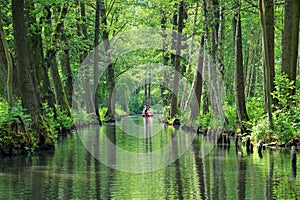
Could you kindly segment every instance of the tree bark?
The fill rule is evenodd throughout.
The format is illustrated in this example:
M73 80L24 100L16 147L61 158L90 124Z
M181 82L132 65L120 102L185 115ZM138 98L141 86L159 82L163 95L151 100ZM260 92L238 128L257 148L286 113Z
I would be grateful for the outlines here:
M221 100L222 98L222 92L223 66L221 58L222 58L220 48L222 36L222 6L217 0L213 0L207 1L203 0L204 25L205 37L205 43L211 46L207 45L206 48L208 53L206 61L208 68L208 75L210 79L208 87L210 95L210 100L212 113L212 117L221 123L220 126L227 125L228 121L223 109L223 105Z
M17 73L20 95L22 102L23 108L25 108L25 112L31 116L32 120L32 130L36 132L40 148L48 147L53 145L53 138L47 126L44 121L42 114L42 107L39 101L38 95L35 88L32 74L32 70L31 61L33 58L33 53L30 48L31 42L29 34L29 10L25 10L25 1L13 0L12 3L12 16L14 35L14 44L16 56L16 68L15 72Z
M263 45L264 51L263 49L264 57L264 61L266 73L266 87L267 101L265 105L268 115L269 127L272 131L273 127L273 121L271 103L271 92L270 67L270 63L269 58L270 58L268 54L269 52L268 47L268 41L267 36L268 38L266 27L266 23L264 14L263 9L262 0L258 0L259 9L260 13L260 19L262 28L263 40Z
M201 38L198 56L198 62L197 60L196 68L194 74L194 81L193 79L192 87L190 93L188 97L187 104L184 106L187 107L189 103L194 94L194 98L192 99L191 118L192 119L194 119L199 116L200 109L201 103L202 88L202 84L203 78L202 78L204 59L204 37L202 36Z
M67 13L67 7L63 6L62 5L61 15L59 20L55 27L54 34L51 38L51 42L50 46L47 51L47 56L48 60L47 64L49 65L50 69L51 76L54 88L56 102L66 114L67 116L71 116L70 108L65 91L63 85L58 69L57 56L56 47L58 46L59 34L58 36L59 31L63 25L63 19ZM52 14L51 10L48 6L47 10L48 14L47 18L47 22L50 27L52 26L51 16Z
M107 70L107 78L109 93L107 100L107 105L108 109L106 115L106 120L109 121L115 121L115 99L114 95L115 83L114 69L113 64L111 60L109 52L110 50L110 46L109 33L107 29L107 21L106 10L105 5L103 0L99 0L100 6L100 17L101 19L100 23L102 27L101 35L104 46L104 49L106 54L105 63Z
M83 38L84 44L83 48L79 50L79 60L81 64L85 62L84 61L88 55L88 51L87 50L88 48L86 44L86 41L88 41L88 35L87 28L86 23L87 25L86 18L86 10L85 5L82 1L76 0L76 4L79 6L80 10L79 17L77 20L77 35L82 38ZM90 70L87 65L83 66L84 80L84 95L85 105L87 113L92 113L94 109L92 105L93 105L92 93L91 88L90 80L92 79ZM78 105L73 105L76 106Z
M94 106L96 115L99 125L103 124L102 123L100 119L99 106L98 97L99 93L98 90L99 74L98 76L99 70L99 43L100 25L100 1L98 0L96 2L95 24L94 37L94 81L93 79L94 85Z
M260 45L260 41L261 41L258 37L258 32L256 27L252 27L251 31L249 48L248 55L247 63L245 64L247 67L246 79L245 88L245 97L252 97L254 92L253 91L255 84L256 69L256 65L258 58L260 59L259 55L257 55L258 53L258 46Z
M267 42L268 47L265 49L268 50L269 69L268 69L270 73L269 72L268 78L270 81L270 93L274 92L275 86L274 82L275 76L275 71L274 50L274 39L275 35L274 30L274 4L272 0L263 0L262 3L262 10L264 17L266 26ZM267 101L268 101L266 85L267 85L267 77L266 70L267 72L266 66L264 61L263 64L263 70L264 90L264 99L265 105L267 105ZM276 99L274 99L271 95L271 105L277 103ZM263 53L263 60L265 60L265 53ZM264 43L262 43L263 49L264 52L264 48ZM264 106L266 107L265 112L267 112L267 106Z
M12 101L13 96L12 92L13 72L13 63L9 48L6 38L6 35L3 28L1 13L0 14L0 31L1 43L2 43L5 54L7 66L7 82L6 86L7 90L8 108L8 113L9 117L11 114L11 110L13 106L13 99Z
M72 101L73 83L72 72L71 68L70 59L69 46L68 48L66 36L64 32L64 27L61 31L61 40L63 44L63 51L60 58L61 62L61 67L62 73L65 77L65 88L64 86L65 91L68 101L69 105L72 105Z
M245 93L244 90L244 79L243 64L242 43L242 35L241 26L240 13L238 10L238 12L235 16L235 26L236 30L234 31L235 33L235 42L234 40L235 46L235 75L235 85L236 101L236 105L237 113L240 124L243 124L244 121L248 121L249 119L246 109Z
M34 57L34 63L38 85L40 93L39 97L41 102L47 102L48 104L51 108L55 108L55 99L54 94L50 87L50 82L48 74L48 70L46 66L44 55L43 45L42 38L41 34L42 34L41 24L37 25L39 26L34 26L34 30L31 29L30 36L31 34L32 48L32 49ZM35 24L37 23L36 16L32 15L30 15L30 19L31 23ZM34 5L31 1L29 5L32 9L34 9ZM44 18L41 18L40 21L44 21Z
M6 100L7 98L7 90L6 83L7 85L7 80L8 74L7 76L8 71L7 67L7 63L4 47L1 41L0 43L0 71L1 89L0 91L3 92L3 95Z
M190 48L188 56L188 65L190 65L192 62L192 55L194 52L194 41L196 30L196 26L198 13L199 3L197 2L196 1L194 13L193 25L192 32L192 36L189 48ZM180 107L182 109L185 111L186 111L188 102L187 103L189 96L187 89L187 84L185 81L184 83L181 100ZM191 72L191 66L189 66L187 71L184 75L187 79L188 78Z
M182 36L184 25L184 19L185 19L187 15L186 10L186 5L184 1L181 1L178 8L178 25L176 41L176 47L175 64L174 62L175 67L173 83L173 87L172 92L171 102L170 117L175 117L178 113L178 97L179 83L180 65L180 61L182 40Z
M163 41L162 49L163 55L164 73L164 78L163 85L160 86L162 102L163 102L163 106L167 106L168 104L168 96L166 93L169 83L166 66L168 65L169 59L167 52L167 41L166 43L167 38L166 29L167 17L165 11L161 11L161 26Z
M282 73L286 74L288 78L292 81L294 81L294 86L296 86L296 82L297 60L298 55L299 33L299 29L300 7L300 1L296 0L286 0L285 3L285 7L284 28L282 38ZM296 88L295 88L291 90L291 95L294 95L296 92Z
M38 99L31 74L31 60L33 59L33 55L29 48L31 44L30 45L30 40L28 30L27 22L29 21L28 14L25 10L25 5L24 1L12 0L12 14L14 34L14 41L16 56L16 60L17 64L15 72L17 73L19 84L20 90L20 94L24 108L26 108L26 112L34 118L38 116L41 110L40 103L39 105Z

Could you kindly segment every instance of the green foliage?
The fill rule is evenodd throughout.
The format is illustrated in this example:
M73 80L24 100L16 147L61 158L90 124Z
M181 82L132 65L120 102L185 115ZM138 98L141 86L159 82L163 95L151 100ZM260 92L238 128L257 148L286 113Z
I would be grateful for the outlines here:
M276 91L273 93L273 97L277 99L278 103L276 106L276 110L274 113L274 118L275 134L277 138L284 142L287 142L293 138L300 138L300 110L299 106L300 100L300 94L292 95L290 94L291 90L295 88L294 81L289 80L286 75L275 76Z
M164 106L162 110L163 118L167 119L168 117L169 119L170 113L170 109L171 109L169 105L168 106Z
M295 88L294 83L294 81L290 81L285 74L280 76L278 74L275 78L275 90L272 94L274 98L278 100L278 104L276 108L279 109L288 109L289 107L288 103L292 103L295 104L297 99L297 96L294 96L290 95L291 90Z
M103 120L105 119L105 114L106 114L108 109L105 107L104 108L100 108L99 111L100 119Z
M73 124L73 119L68 116L65 112L61 111L60 107L57 104L55 107L55 111L54 113L54 109L47 105L49 104L45 103L44 102L43 107L45 118L45 120L47 124L50 128L51 132L55 134L57 137L57 133L59 133L61 129L68 130L69 130L72 128Z
M247 111L250 121L251 119L253 123L254 122L258 121L261 117L262 116L264 116L264 101L263 97L250 97L249 99L248 97L246 108L247 106Z
M34 152L38 146L38 142L36 136L30 132L31 130L31 123L32 121L29 115L25 114L24 110L21 105L21 102L19 101L14 102L14 107L12 107L10 116L8 113L8 103L1 99L0 102L0 155L8 155L22 153L30 154Z
M210 125L210 117L211 117L209 113L208 113L204 115L201 115L199 118L199 125L203 127L209 127Z
M261 114L261 117L257 116L251 122L253 126L252 129L253 133L252 136L254 140L260 140L269 141L273 140L280 141L284 143L288 142L294 138L300 139L300 110L299 106L300 102L300 95L298 94L294 95L290 95L290 91L294 88L294 83L287 78L286 75L275 76L276 91L273 94L273 96L278 102L273 113L274 121L274 130L268 130L268 124L267 117Z
M77 120L73 123L76 123L76 125L96 124L98 124L98 122L97 117L95 113L87 113L85 109L78 109L72 113L73 118ZM100 118L101 120L105 119L105 114L107 110L107 108L104 108L99 110L100 114Z
M21 102L19 101L15 102L14 105L11 110L11 116L8 115L8 104L5 100L1 99L0 100L0 125L4 123L9 124L17 123L21 123L21 121L25 124L27 129L30 129L31 119L29 115L25 114L24 110L21 105ZM4 127L0 126L0 130L1 129Z
M268 123L267 116L266 117L265 115L260 117L254 121L250 120L249 124L252 125L251 130L252 130L251 139L255 141L260 141L258 140L267 141L269 140L269 135L268 133L272 132L269 129Z
M226 103L224 108L226 115L226 116L228 120L228 124L226 128L234 129L238 128L235 126L237 125L236 122L237 121L236 118L236 108L235 103L231 105L232 104Z

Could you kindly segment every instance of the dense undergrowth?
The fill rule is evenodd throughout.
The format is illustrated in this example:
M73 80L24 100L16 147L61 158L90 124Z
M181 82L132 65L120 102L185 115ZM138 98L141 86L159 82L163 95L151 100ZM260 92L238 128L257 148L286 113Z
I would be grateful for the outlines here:
M294 95L290 95L290 91L295 88L294 83L288 80L284 74L283 76L276 76L275 81L275 92L273 92L273 98L278 102L274 105L273 103L273 129L271 130L268 123L267 116L260 113L264 110L259 111L260 114L255 114L251 119L250 124L252 132L252 139L256 141L261 140L265 142L276 142L284 144L293 141L300 142L300 96L298 92Z
M59 107L56 107L55 110L44 104L44 114L43 119L46 124L42 124L40 130L45 130L43 131L51 134L38 133L32 129L33 124L32 121L31 116L27 115L21 105L21 101L16 101L11 109L10 115L8 112L8 105L5 100L1 99L0 104L0 155L5 156L9 155L24 154L31 154L35 152L39 149L43 147L42 143L52 145L59 133L65 133L72 128L73 124L73 119L69 117L60 111Z

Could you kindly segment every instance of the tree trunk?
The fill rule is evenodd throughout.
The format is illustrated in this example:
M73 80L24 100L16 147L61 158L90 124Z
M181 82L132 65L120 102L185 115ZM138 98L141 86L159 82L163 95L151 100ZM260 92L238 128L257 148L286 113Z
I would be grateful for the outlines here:
M69 106L70 105L72 105L72 98L73 86L72 73L70 61L70 56L68 43L65 32L65 26L63 21L62 21L57 24L57 40L60 40L63 51L62 50L60 61L61 59L61 66L62 74L67 77L66 78L64 90L67 98ZM67 13L67 8L63 5L62 9L60 6L60 8L62 16L60 17L64 18Z
M8 70L7 65L8 67L7 63L4 47L1 41L0 44L0 70L1 74L0 72L1 88L0 86L1 90L0 91L3 92L5 100L6 98L7 100L7 86L6 88L7 83L7 79L8 75L7 76L8 71L6 70Z
M84 41L87 41L88 39L88 35L87 28L86 23L87 25L86 18L86 12L85 3L82 1L81 0L79 4L80 8L80 22L78 22L78 35L83 37ZM82 63L87 56L88 54L87 47L83 47L85 48L80 52L80 63Z
M65 111L68 116L71 116L70 108L68 102L64 89L60 76L58 70L58 66L56 58L56 54L55 50L51 49L52 50L48 50L48 58L50 61L49 66L50 64L50 70L53 84L55 93L56 101L57 104L60 105L62 110Z
M161 95L162 101L164 106L168 105L168 96L166 93L168 86L168 79L166 66L168 65L169 58L167 54L167 41L166 43L167 38L166 29L167 17L165 11L161 11L161 25L163 41L162 49L163 55L164 73L164 80L162 85L160 85Z
M0 14L0 31L1 43L2 43L5 54L7 66L7 85L6 83L7 90L8 108L8 115L11 116L11 110L13 106L13 99L12 101L13 96L12 92L13 72L13 63L9 48L6 38L6 35L3 28L1 13Z
M43 46L42 38L41 34L42 34L41 24L40 22L39 26L34 26L34 30L31 29L31 33L32 49L34 57L36 74L39 89L41 93L39 96L41 102L47 102L48 104L51 108L55 108L55 99L54 94L50 87L50 82L48 74L48 70L45 63L44 53ZM35 24L38 23L36 19L36 16L32 15L30 15L31 23ZM34 9L34 5L31 1L30 4L31 9ZM41 18L40 21L44 20L44 18Z
M181 1L179 5L178 12L178 27L176 41L176 48L175 63L175 67L174 76L172 93L171 104L170 115L171 117L175 117L178 113L178 97L179 83L180 65L180 61L182 40L182 36L184 25L184 19L185 19L187 15L186 10L186 5L184 1Z
M269 69L268 69L270 73L268 78L270 81L270 90L271 94L274 91L275 87L274 83L275 75L275 71L274 50L274 4L272 0L263 0L262 3L262 9L265 21L266 26L267 42L268 47L266 48L268 51ZM263 70L264 90L264 99L265 105L267 105L267 92L266 87L267 81L266 66L264 61L263 64ZM274 99L271 95L271 105L277 103L276 99ZM263 60L266 60L265 55L263 52ZM265 49L263 45L265 44L263 43L262 42L263 50ZM265 112L267 112L267 106L264 106L266 107Z
M255 69L258 56L257 54L257 50L259 45L260 39L258 39L257 29L256 27L252 27L251 31L249 49L248 54L247 65L246 63L247 68L245 88L245 97L249 97L253 96L253 90L255 83L256 69Z
M79 50L79 60L81 64L85 62L84 61L88 55L87 46L86 41L88 41L88 35L87 28L86 23L87 25L86 18L86 10L85 5L86 4L81 1L76 0L76 4L80 7L80 12L79 16L80 16L77 20L77 34L78 36L83 38L84 44L83 48ZM94 109L92 105L93 105L92 92L90 88L91 88L90 82L91 78L91 74L90 70L87 66L83 66L84 80L84 95L85 105L87 113L92 113ZM98 50L99 49L95 50L98 51Z
M29 21L28 14L25 10L25 5L24 1L12 0L12 14L14 33L14 41L16 56L17 67L15 71L17 74L20 89L20 93L23 105L29 115L34 118L38 116L41 110L40 103L39 105L38 99L31 74L31 60L33 59L33 55L29 48L31 44L30 43L30 38L29 38L27 22Z
M67 8L63 6L61 11L61 15L59 20L57 24L56 25L54 34L51 38L51 42L50 46L47 51L47 57L48 61L47 63L49 66L55 94L56 102L66 114L67 116L71 116L70 108L64 88L59 74L58 67L56 52L56 48L58 45L57 43L59 39L58 33L61 28L63 25L63 19L65 16L67 12ZM48 6L47 10L48 14L47 18L47 22L50 27L52 26L51 16L52 14L51 10Z
M109 31L108 33L107 26L107 20L105 4L103 0L99 0L100 6L100 14L102 30L101 34L103 43L104 43L104 48L106 55L105 66L106 64L107 70L107 78L109 93L107 101L107 105L108 109L106 115L106 120L109 121L115 121L115 100L114 93L115 85L114 68L109 54L110 48Z
M204 66L202 75L203 81L202 86L203 84L202 95L202 115L205 115L209 113L209 102L208 87L208 83L207 78L205 81L205 77L207 77L208 73L207 65L208 55L205 51L205 48L204 50L204 57L203 66Z
M30 48L31 42L28 29L29 21L29 10L25 10L25 1L13 0L12 3L12 16L14 35L14 44L16 56L16 68L15 72L17 73L20 95L25 112L31 116L32 120L32 130L36 132L40 148L48 147L53 145L53 138L42 116L42 108L40 103L38 99L38 95L34 86L33 81L31 66L31 59L33 59L33 53Z
M215 122L222 123L221 126L226 125L228 122L223 109L222 98L222 92L223 66L221 58L222 58L220 48L222 36L222 7L217 0L213 0L207 1L203 0L204 25L205 37L205 43L212 45L206 47L208 53L206 62L208 67L208 75L210 79L209 82L209 90L211 103L212 117L218 121Z
M145 105L148 106L147 95L148 92L147 87L147 79L145 75L144 88L144 95L145 101Z
M244 78L243 65L242 44L242 38L241 23L239 10L238 12L235 16L235 26L236 30L234 31L235 33L235 39L234 43L235 49L235 84L236 102L236 106L238 117L240 124L243 124L244 121L248 121L249 119L248 115L247 115L245 98L244 85Z
M67 45L67 40L63 30L62 29L61 36L61 40L64 46L63 52L60 59L61 61L61 67L62 73L65 77L65 88L64 86L65 91L68 101L69 105L72 105L72 98L73 86L72 73L70 61L70 57L69 48Z
M263 9L262 0L258 0L259 9L260 13L260 19L262 28L263 40L263 45L264 51L263 49L264 57L264 61L266 73L266 87L267 101L265 105L268 115L269 127L272 131L273 127L272 109L271 107L271 86L270 81L271 83L270 76L270 63L269 58L270 58L268 54L269 52L268 47L268 36L266 28L266 23L264 14Z
M209 57L208 53L208 48L206 47L207 49L205 49L204 54L204 65L205 67L202 74L204 79L203 84L203 88L202 107L202 114L205 115L209 113L209 101L208 86L209 80L204 78L207 77L208 77L208 63ZM209 40L208 36L209 34L208 17L207 2L206 0L202 0L203 7L202 5L203 11L203 28L205 33L204 40L204 44L208 44Z
M94 85L94 103L95 113L99 124L101 125L102 123L100 119L99 106L98 98L99 92L98 93L99 73L98 75L99 71L99 43L100 25L100 1L98 0L96 2L95 24L94 37L94 79L93 83L94 81L93 87Z
M148 85L147 98L147 104L150 108L150 106L151 100L150 102L151 98L150 100L151 94L151 80L149 77L148 81ZM151 76L152 75L148 76L151 77Z
M197 1L195 5L194 15L193 24L192 33L192 37L191 42L189 47L190 49L188 57L188 64L190 65L192 62L192 55L194 52L194 40L196 31L196 27L198 12L199 3ZM180 108L186 111L187 107L186 107L189 96L187 89L187 84L185 81L184 83L181 100ZM191 66L189 66L187 72L183 75L187 78L188 78L191 72Z
M282 38L282 73L286 74L288 78L292 81L294 81L294 85L296 86L296 81L297 59L298 55L299 33L299 29L300 7L300 1L296 0L286 0L285 3L285 11L284 28ZM295 88L290 91L292 95L296 93L296 88Z
M198 56L198 60L196 66L196 68L194 74L194 79L192 84L192 88L189 95L186 106L186 108L193 95L195 99L192 99L191 118L192 119L194 119L199 116L200 108L201 104L202 86L202 75L203 71L204 51L204 37L202 36L201 38Z

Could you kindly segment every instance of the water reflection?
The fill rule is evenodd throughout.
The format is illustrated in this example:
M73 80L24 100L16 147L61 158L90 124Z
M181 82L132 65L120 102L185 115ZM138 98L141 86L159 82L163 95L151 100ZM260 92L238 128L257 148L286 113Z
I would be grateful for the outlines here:
M256 151L252 154L236 154L235 149L224 146L217 146L207 155L205 151L206 139L201 136L196 136L193 143L183 156L179 156L179 151L187 144L185 133L181 130L163 126L161 134L152 131L157 128L155 123L141 118L136 122L142 124L141 134L145 136L138 140L125 136L123 132L114 125L108 125L101 127L92 127L83 129L77 134L72 135L58 142L54 154L45 153L29 158L0 158L0 199L300 199L300 181L296 171L300 169L296 162L297 151L273 150L263 151L264 156L262 160ZM119 146L132 151L143 152L151 152L169 143L173 150L169 157L181 157L174 162L162 169L151 172L138 174L115 170L99 162L94 156L104 149L108 152L107 161L110 165L118 165L124 162L119 156L115 148ZM87 151L79 136L80 134L87 135L90 142L89 151ZM115 146L106 145L103 142L105 137L111 141ZM181 136L175 139L176 134Z
M146 137L145 141L146 145L146 152L152 152L152 136L153 122L153 118L151 117L143 117L144 125L145 139Z
M246 185L246 168L247 166L245 158L240 155L237 155L236 171L237 171L236 181L237 185L237 199L245 199Z
M292 155L292 174L294 179L296 179L297 173L297 161L296 152L294 148L294 146L291 153Z

